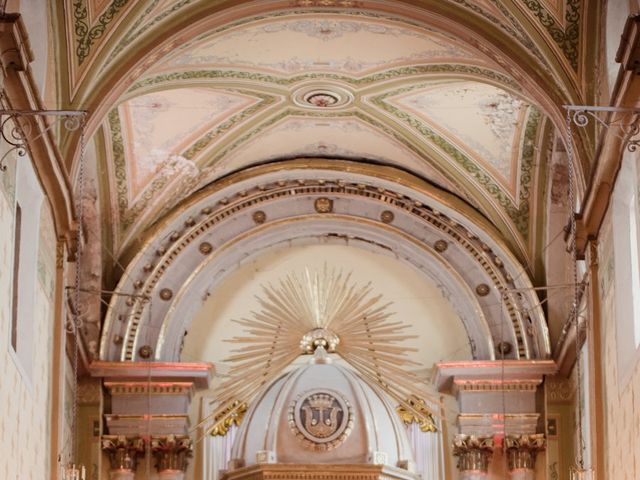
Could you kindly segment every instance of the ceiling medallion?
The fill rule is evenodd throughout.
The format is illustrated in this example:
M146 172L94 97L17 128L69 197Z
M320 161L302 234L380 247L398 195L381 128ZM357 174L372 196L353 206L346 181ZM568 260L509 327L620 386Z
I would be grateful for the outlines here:
M352 408L349 402L338 393L332 390L320 388L308 391L300 395L291 403L288 413L289 424L292 431L305 447L317 451L327 451L335 448L344 442L353 429L354 417Z
M257 224L263 224L266 220L266 215L264 211L258 211L254 212L252 216L253 221Z
M207 255L212 252L213 248L211 244L208 242L203 242L198 246L199 250L203 255Z
M316 212L321 213L331 213L333 210L333 200L325 197L322 197L315 200L314 205Z
M333 106L339 102L339 97L327 92L316 92L310 94L304 98L305 101L315 107L324 108Z
M479 284L476 288L476 293L480 296L482 297L487 296L490 292L490 287L486 284Z
M393 212L389 210L384 210L381 214L380 218L383 223L388 224L392 223L395 217Z
M446 241L442 240L437 240L434 245L435 250L440 253L441 253L447 250L448 246L448 244Z
M161 299L167 301L171 299L173 295L172 289L164 288L160 290L159 295Z
M503 355L508 355L512 350L513 349L512 344L506 341L501 341L503 342L499 342L496 346L496 350L500 355L505 356Z
M335 86L313 86L309 87L304 87L294 92L292 96L294 103L299 106L307 108L320 109L333 109L346 106L353 101L353 95L345 89Z
M139 352L140 357L144 359L146 359L150 358L153 353L153 349L152 347L148 345L143 345L145 346L140 347Z

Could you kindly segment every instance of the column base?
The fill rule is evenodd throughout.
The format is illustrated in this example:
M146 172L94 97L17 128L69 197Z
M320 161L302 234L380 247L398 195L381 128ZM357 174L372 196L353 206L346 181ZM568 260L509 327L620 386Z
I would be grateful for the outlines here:
M535 480L535 471L531 469L526 469L516 469L509 472L509 476L510 480Z
M488 473L480 470L468 470L464 471L460 471L459 476L460 480L485 480L489 478Z
M185 472L181 470L163 470L158 473L158 478L161 480L184 480L185 476Z
M134 480L135 476L134 472L128 469L116 469L109 472L109 476L110 480Z

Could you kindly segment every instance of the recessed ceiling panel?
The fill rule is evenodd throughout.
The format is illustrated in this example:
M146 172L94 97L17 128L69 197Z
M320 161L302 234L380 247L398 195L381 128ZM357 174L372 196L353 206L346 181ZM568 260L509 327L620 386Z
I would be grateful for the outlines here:
M390 21L326 15L297 15L281 19L255 22L220 33L209 35L182 48L154 70L178 70L212 68L236 68L268 70L284 74L291 74L309 71L332 71L350 75L359 75L372 70L410 63L431 63L463 58L471 60L477 57L451 40L423 29L419 30Z
M236 152L226 157L218 167L237 169L261 161L295 157L327 157L375 160L409 169L448 189L453 189L452 185L430 165L429 161L421 157L400 141L355 118L314 118L293 116L286 119L265 130L253 140L238 148Z
M426 86L400 95L389 101L400 108L411 112L423 120L463 151L482 164L508 186L512 187L516 173L520 144L521 128L528 104L503 90L488 84L465 81Z
M135 199L155 175L168 169L196 168L193 161L182 158L180 154L207 131L235 112L255 102L255 98L246 97L239 94L202 88L183 88L166 90L136 97L123 103L119 107L128 174L130 200Z

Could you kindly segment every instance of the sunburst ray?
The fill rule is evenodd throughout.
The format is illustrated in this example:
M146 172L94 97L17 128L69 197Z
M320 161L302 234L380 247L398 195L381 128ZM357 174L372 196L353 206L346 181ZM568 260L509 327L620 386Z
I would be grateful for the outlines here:
M408 354L417 350L406 346L406 342L417 337L405 332L410 326L400 321L392 321L391 302L382 303L382 295L374 295L371 282L360 286L353 282L351 273L325 267L320 271L305 270L300 274L293 272L288 274L275 285L262 285L262 297L256 296L259 311L252 311L250 317L232 320L243 328L243 335L226 340L238 346L226 360L233 364L227 380L222 383L214 400L217 408L196 427L206 424L205 433L226 431L222 423L230 415L236 415L238 407L250 403L257 394L284 372L299 355L312 352L320 344L339 355L367 382L376 385L398 402L403 411L408 412L425 425L432 424L435 414L416 402L416 398L425 398L438 404L417 376L408 369L420 365L408 359Z

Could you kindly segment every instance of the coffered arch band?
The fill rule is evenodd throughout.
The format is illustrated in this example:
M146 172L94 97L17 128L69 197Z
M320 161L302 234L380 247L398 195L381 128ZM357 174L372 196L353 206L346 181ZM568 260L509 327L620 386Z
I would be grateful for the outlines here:
M156 359L179 358L183 332L188 331L190 319L194 317L206 297L234 270L273 249L284 245L327 244L341 244L368 250L375 253L390 256L412 267L435 284L444 297L449 301L463 323L468 335L473 355L482 358L493 358L494 347L492 333L482 308L473 291L445 259L438 255L431 246L417 242L396 229L382 226L377 222L347 215L323 215L297 216L274 221L251 230L223 246L215 252L192 273L185 285L180 288L161 325L154 325L159 331L155 352ZM134 346L134 352L141 347L139 343ZM332 266L331 259L327 258L327 264ZM418 318L411 321L418 323L422 320ZM510 335L508 341L513 341Z
M103 360L136 360L141 346L150 346L157 360L178 360L180 341L193 313L209 289L226 274L238 267L248 252L262 252L287 240L341 237L391 254L415 267L454 298L452 302L466 327L477 359L489 359L495 356L493 345L505 340L512 344L512 358L547 358L550 353L548 333L544 316L526 272L508 249L493 226L461 200L401 170L346 161L319 159L300 159L255 167L234 174L202 190L167 216L167 220L150 232L144 245L130 261L107 311L99 354Z

